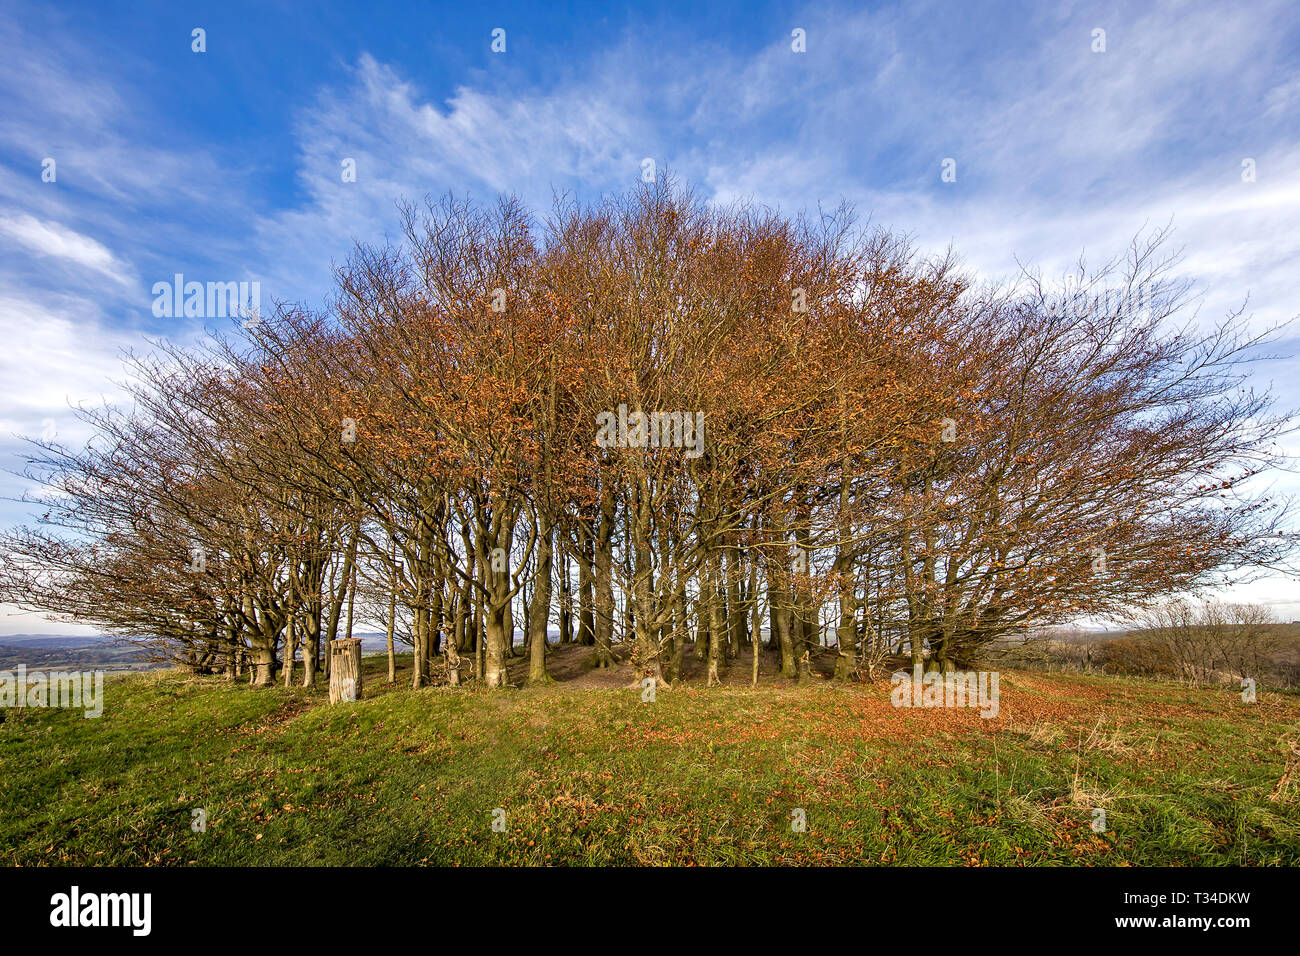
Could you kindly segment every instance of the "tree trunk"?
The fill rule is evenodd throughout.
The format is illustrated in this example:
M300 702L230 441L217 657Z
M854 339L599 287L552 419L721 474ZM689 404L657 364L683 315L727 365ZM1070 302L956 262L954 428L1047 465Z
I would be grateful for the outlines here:
M549 623L552 587L552 522L542 513L539 517L539 531L537 543L537 566L531 604L528 615L529 641L529 684L543 684L551 681L545 670L545 658L547 647L547 631Z
M350 540L346 550L342 570L340 588L336 593L331 610L327 635L331 643L336 638L344 600L351 590L350 586L353 576L353 569L356 557L359 535L359 503L357 509L357 516L352 525ZM328 654L326 658L327 675L332 665L332 654Z
M504 687L507 681L506 672L506 609L504 605L487 607L486 624L486 641L483 680L488 688Z
M759 677L761 634L760 626L761 616L757 587L757 562L752 560L749 571L749 594L751 617L751 631L752 667L751 686L757 686Z
M656 686L663 682L659 645L659 627L651 625L655 615L653 605L654 586L650 530L648 490L643 481L638 481L629 523L629 532L633 564L631 572L635 615L629 615L636 653L637 684L647 678L654 680Z
M296 648L295 621L294 616L291 612L287 618L283 670L284 685L286 689L292 685L293 666L293 660Z
M592 540L580 526L579 535L581 546L578 564L579 574L579 628L578 643L587 646L595 646L594 597L594 556Z
M719 560L717 553L710 553L705 560L706 573L704 587L708 595L708 600L706 612L709 625L709 638L707 652L707 667L706 686L710 687L720 683L719 669L724 660L726 635L722 620L722 610L719 605L721 592L717 585L716 576Z
M357 638L345 638L332 641L331 654L333 660L330 670L330 703L358 701L362 698L361 653L361 640Z
M611 541L615 518L613 496L607 493L603 499L599 526L594 544L594 589L595 665L599 668L607 668L613 664L611 647L612 643L614 622L614 607Z
M388 663L388 682L391 684L396 682L395 643L394 645L397 599L395 583L390 590L390 597L387 621L386 636Z
M741 553L733 534L731 542L726 550L727 560L727 576L726 587L728 612L727 618L730 659L738 659L741 653L745 623L745 616L741 608L740 579L741 570L740 561Z

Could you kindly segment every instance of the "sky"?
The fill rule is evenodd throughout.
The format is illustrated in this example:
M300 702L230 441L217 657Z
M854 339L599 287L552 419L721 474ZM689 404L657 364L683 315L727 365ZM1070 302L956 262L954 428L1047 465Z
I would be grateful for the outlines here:
M920 2L864 4L690 3L649 4L539 3L25 3L0 0L0 373L0 525L30 522L21 435L85 441L72 407L120 397L124 349L147 350L153 341L198 342L213 321L155 315L153 285L159 281L258 282L263 310L280 301L320 306L331 289L331 270L355 245L397 238L397 202L454 192L484 199L511 192L544 215L557 191L590 201L637 184L650 159L712 202L748 199L792 214L849 201L863 218L909 235L927 253L954 248L970 271L991 279L1015 275L1023 264L1060 276L1081 257L1100 266L1142 232L1172 224L1179 276L1195 283L1196 322L1212 322L1244 304L1258 328L1300 316L1300 2ZM1300 407L1296 329L1251 373L1254 386L1273 389L1282 407ZM1281 620L1300 619L1300 586L1274 575L1223 596L1271 604ZM87 631L0 607L0 634ZM1278 489L1300 488L1295 475L1280 474Z

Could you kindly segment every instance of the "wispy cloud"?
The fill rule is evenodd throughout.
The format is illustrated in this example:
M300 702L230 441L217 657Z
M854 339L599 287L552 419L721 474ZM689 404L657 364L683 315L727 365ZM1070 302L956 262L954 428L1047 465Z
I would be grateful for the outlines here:
M21 215L14 217L0 217L0 233L40 256L62 260L103 275L123 285L131 285L136 281L128 266L119 260L100 242L54 222L41 221L30 215Z

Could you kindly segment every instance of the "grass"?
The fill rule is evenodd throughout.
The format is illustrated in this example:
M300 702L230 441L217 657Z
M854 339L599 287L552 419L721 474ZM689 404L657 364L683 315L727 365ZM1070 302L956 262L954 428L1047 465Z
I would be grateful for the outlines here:
M384 684L383 660L368 658L364 700L330 707L321 690L264 689L167 671L108 678L103 718L88 721L77 711L7 711L0 725L0 864L53 865L915 864L920 865L1300 865L1300 804L1294 791L1270 800L1300 729L1300 697L1263 692L1248 706L1233 689L1198 689L1117 678L1020 672L1002 674L1000 714L984 720L974 711L892 708L888 684L662 690L650 704L634 689L549 687L500 691L430 688L416 692ZM206 812L206 832L191 828L197 808ZM1090 827L1097 807L1105 811L1105 832ZM496 808L504 811L504 832L492 830ZM801 809L805 832L791 827Z

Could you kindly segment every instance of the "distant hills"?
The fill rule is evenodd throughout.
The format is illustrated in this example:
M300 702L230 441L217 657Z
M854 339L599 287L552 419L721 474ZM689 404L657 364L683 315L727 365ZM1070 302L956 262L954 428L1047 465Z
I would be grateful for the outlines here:
M20 663L30 670L89 670L122 671L153 669L164 665L149 661L146 654L138 648L118 643L119 638L102 635L82 636L16 634L0 636L0 670L14 670Z
M170 666L163 662L149 661L146 651L122 642L123 638L107 635L12 634L0 636L0 670L14 670L20 663L30 670L84 670L131 671L155 669ZM386 651L387 646L385 634L354 632L354 636L361 637L363 653ZM404 649L398 642L399 652Z
M47 649L78 649L93 646L98 646L118 640L116 637L104 635L75 635L14 634L12 635L0 635L0 645L15 647L41 647Z

